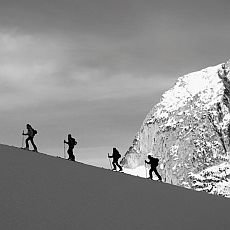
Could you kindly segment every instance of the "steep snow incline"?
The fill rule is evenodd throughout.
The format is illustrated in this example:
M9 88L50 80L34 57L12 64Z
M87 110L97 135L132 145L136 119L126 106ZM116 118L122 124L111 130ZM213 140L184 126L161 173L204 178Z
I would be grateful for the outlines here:
M159 103L155 106L151 110L145 119L131 146L122 160L124 166L130 169L139 168L144 165L144 161L149 153L160 159L160 164L159 171L165 182L186 187L195 189L198 191L206 191L212 194L217 194L230 197L230 175L226 174L222 181L217 182L213 173L213 178L205 181L203 185L196 186L198 182L192 175L197 177L210 168L210 170L217 168L221 170L223 164L227 164L226 168L230 168L229 162L230 148L230 63L219 65L201 70L178 78L177 82L171 89L164 93Z
M86 165L79 163L75 163L49 156L37 153L22 150L12 147L0 145L0 179L1 183L0 190L0 201L1 205L0 214L0 229L9 230L41 230L50 229L61 230L65 229L72 230L98 229L103 230L111 230L124 229L129 230L138 229L150 230L154 229L161 230L169 230L173 229L182 230L207 229L211 230L222 229L226 229L230 224L230 200L224 198L211 196L205 193L200 193L171 185L147 180Z

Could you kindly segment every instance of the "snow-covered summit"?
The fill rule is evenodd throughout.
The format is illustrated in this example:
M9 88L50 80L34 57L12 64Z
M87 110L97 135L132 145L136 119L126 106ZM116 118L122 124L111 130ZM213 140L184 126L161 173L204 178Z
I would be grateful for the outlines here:
M215 103L219 100L220 101L222 85L222 80L216 77L219 66L214 66L200 71L194 72L179 78L177 82L174 87L163 94L161 102L157 106L155 117L160 118L169 115L169 113L179 109L181 107L185 106L189 101L193 100L193 97L200 94L200 100L204 103L211 103L211 104ZM207 107L210 105L204 105Z
M147 154L151 153L160 159L160 165L159 169L160 173L166 182L199 190L203 189L194 185L198 182L194 179L194 175L198 176L210 169L222 168L224 163L227 174L221 179L225 180L223 187L224 192L222 193L220 188L216 189L217 183L214 177L208 180L207 185L203 187L204 191L230 196L230 180L228 180L229 172L230 167L228 161L230 149L230 85L229 62L226 63L211 67L179 77L176 83L171 89L164 93L159 103L155 105L146 117L140 130L137 134L131 146L122 161L125 166L129 168L135 168L142 165ZM210 189L206 189L205 187L210 187ZM209 184L212 184L211 188Z

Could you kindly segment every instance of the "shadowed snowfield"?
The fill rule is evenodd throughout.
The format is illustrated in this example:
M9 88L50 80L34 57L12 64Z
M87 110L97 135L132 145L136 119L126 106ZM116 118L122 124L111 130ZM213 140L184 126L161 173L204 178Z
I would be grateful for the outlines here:
M210 229L208 230L227 229L230 225L230 200L228 199L186 189L168 184L152 181L137 177L111 171L104 169L86 165L79 163L75 163L46 155L23 150L13 147L0 145L0 179L1 183L0 188L0 229L5 230L52 230L77 229L82 230L86 229L111 230L123 229L142 230L152 229L159 230L175 229L178 230Z

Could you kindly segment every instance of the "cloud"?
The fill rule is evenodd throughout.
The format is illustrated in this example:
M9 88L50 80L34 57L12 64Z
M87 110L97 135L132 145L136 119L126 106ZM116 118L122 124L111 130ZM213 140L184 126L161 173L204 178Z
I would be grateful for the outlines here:
M0 106L1 110L13 109L23 106L37 106L42 103L50 101L56 103L69 101L88 100L107 100L113 98L125 98L134 96L151 94L153 90L163 89L170 81L167 75L147 77L144 75L136 74L131 70L123 73L115 71L107 66L98 65L94 66L83 65L82 60L91 56L88 50L77 44L73 48L73 44L40 36L36 36L20 34L16 32L4 32L0 31L0 56L2 57L0 61L0 97ZM77 52L73 54L72 50L81 50L81 56Z
M42 86L42 82L46 79L47 83L57 70L57 67L60 61L60 54L54 49L54 45L48 40L34 37L29 35L24 35L13 32L5 32L1 31L0 34L0 90L1 97L0 102L1 108L8 108L28 102L32 101L33 95L33 90Z

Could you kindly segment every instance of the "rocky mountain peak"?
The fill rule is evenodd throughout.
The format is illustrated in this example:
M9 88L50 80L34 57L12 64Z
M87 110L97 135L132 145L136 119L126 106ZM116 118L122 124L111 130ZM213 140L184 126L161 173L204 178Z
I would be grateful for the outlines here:
M230 196L230 182L228 178L230 175L229 154L230 150L230 83L230 61L227 62L179 77L175 85L162 95L160 102L154 106L146 117L131 146L122 161L123 165L129 168L134 168L143 165L147 155L150 154L160 159L160 165L158 169L164 181L168 183L226 196Z

